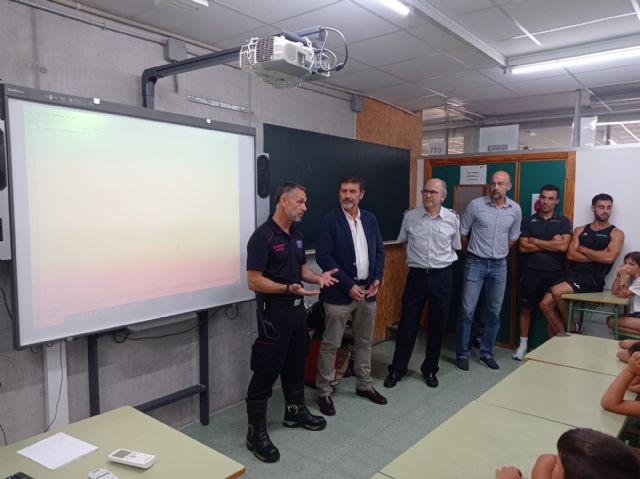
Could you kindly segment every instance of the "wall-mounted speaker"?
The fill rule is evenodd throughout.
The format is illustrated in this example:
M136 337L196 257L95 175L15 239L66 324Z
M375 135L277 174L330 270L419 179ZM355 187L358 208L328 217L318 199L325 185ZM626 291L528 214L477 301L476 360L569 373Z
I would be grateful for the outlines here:
M262 153L257 156L256 163L257 187L257 193L260 198L267 198L269 195L270 178L269 169L269 155L265 153Z
M358 113L363 111L364 109L364 100L362 96L357 95L353 95L351 102L351 111L354 112Z

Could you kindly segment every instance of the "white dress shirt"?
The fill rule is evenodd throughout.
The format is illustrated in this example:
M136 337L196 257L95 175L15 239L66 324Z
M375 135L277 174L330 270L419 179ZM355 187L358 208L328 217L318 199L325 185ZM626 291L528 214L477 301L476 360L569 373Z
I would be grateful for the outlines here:
M361 221L359 208L355 218L351 216L348 212L343 209L346 218L350 228L354 245L355 255L356 259L357 277L358 280L366 280L369 275L369 270L368 247L364 230Z
M458 259L455 251L461 248L458 216L447 208L441 207L439 212L435 217L431 217L422 206L405 212L398 240L400 242L408 242L407 249L407 262L409 267L433 269L445 268Z

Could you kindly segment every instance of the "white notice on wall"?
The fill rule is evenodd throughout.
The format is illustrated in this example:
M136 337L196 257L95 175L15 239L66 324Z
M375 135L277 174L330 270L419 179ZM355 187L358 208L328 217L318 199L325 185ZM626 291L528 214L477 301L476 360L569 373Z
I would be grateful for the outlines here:
M481 184L483 185L487 183L487 165L462 165L460 171L460 185L476 185Z

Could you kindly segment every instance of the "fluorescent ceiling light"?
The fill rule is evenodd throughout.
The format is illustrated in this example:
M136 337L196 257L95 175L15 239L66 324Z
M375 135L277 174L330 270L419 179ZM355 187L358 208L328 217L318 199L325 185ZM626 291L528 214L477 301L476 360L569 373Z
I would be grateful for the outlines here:
M640 124L640 120L632 120L628 121L620 121L600 122L596 123L596 125L601 126L613 125L634 124Z
M406 5L398 0L378 0L387 7L393 10L401 15L406 16L411 12L411 9Z
M597 53L564 58L525 65L515 66L510 69L512 74L523 74L586 65L623 59L636 57L640 56L640 46L639 46L606 51Z

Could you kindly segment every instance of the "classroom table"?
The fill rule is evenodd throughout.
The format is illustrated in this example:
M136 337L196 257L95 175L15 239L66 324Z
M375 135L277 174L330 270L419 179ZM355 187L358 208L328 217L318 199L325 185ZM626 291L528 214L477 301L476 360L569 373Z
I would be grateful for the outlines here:
M543 419L478 401L473 401L383 468L373 479L383 479L387 477L398 479L432 478L449 479L494 478L496 469L506 465L513 465L519 468L526 477L530 477L530 471L537 457L544 452L555 453L557 438L572 427L563 424Z
M495 386L477 399L482 402L576 427L587 427L617 436L625 420L625 416L605 411L600 406L601 397L613 380L610 375L534 361L528 361ZM636 396L629 392L624 396L628 399L632 399Z
M601 292L585 293L571 293L563 294L562 298L569 301L569 307L567 319L567 327L566 331L570 333L571 325L571 321L574 311L587 312L591 312L596 314L613 315L614 319L614 338L619 340L618 328L619 306L624 311L629 302L629 298L616 297L609 289ZM588 303L593 303L607 305L612 305L613 311L604 311L587 307Z
M568 367L615 376L625 368L626 364L616 358L616 354L619 350L618 341L612 339L574 334L570 336L557 336L550 339L526 355L525 359Z
M123 407L92 417L88 418L53 431L37 435L9 445L0 449L0 477L3 478L18 471L28 474L37 479L86 479L89 471L100 467L108 469L120 479L130 479L143 477L147 479L205 478L237 478L245 472L244 466L170 427L130 407ZM17 453L16 451L58 432L62 432L97 446L97 450L53 471ZM118 448L126 448L156 455L156 463L146 471L108 461L107 455Z

